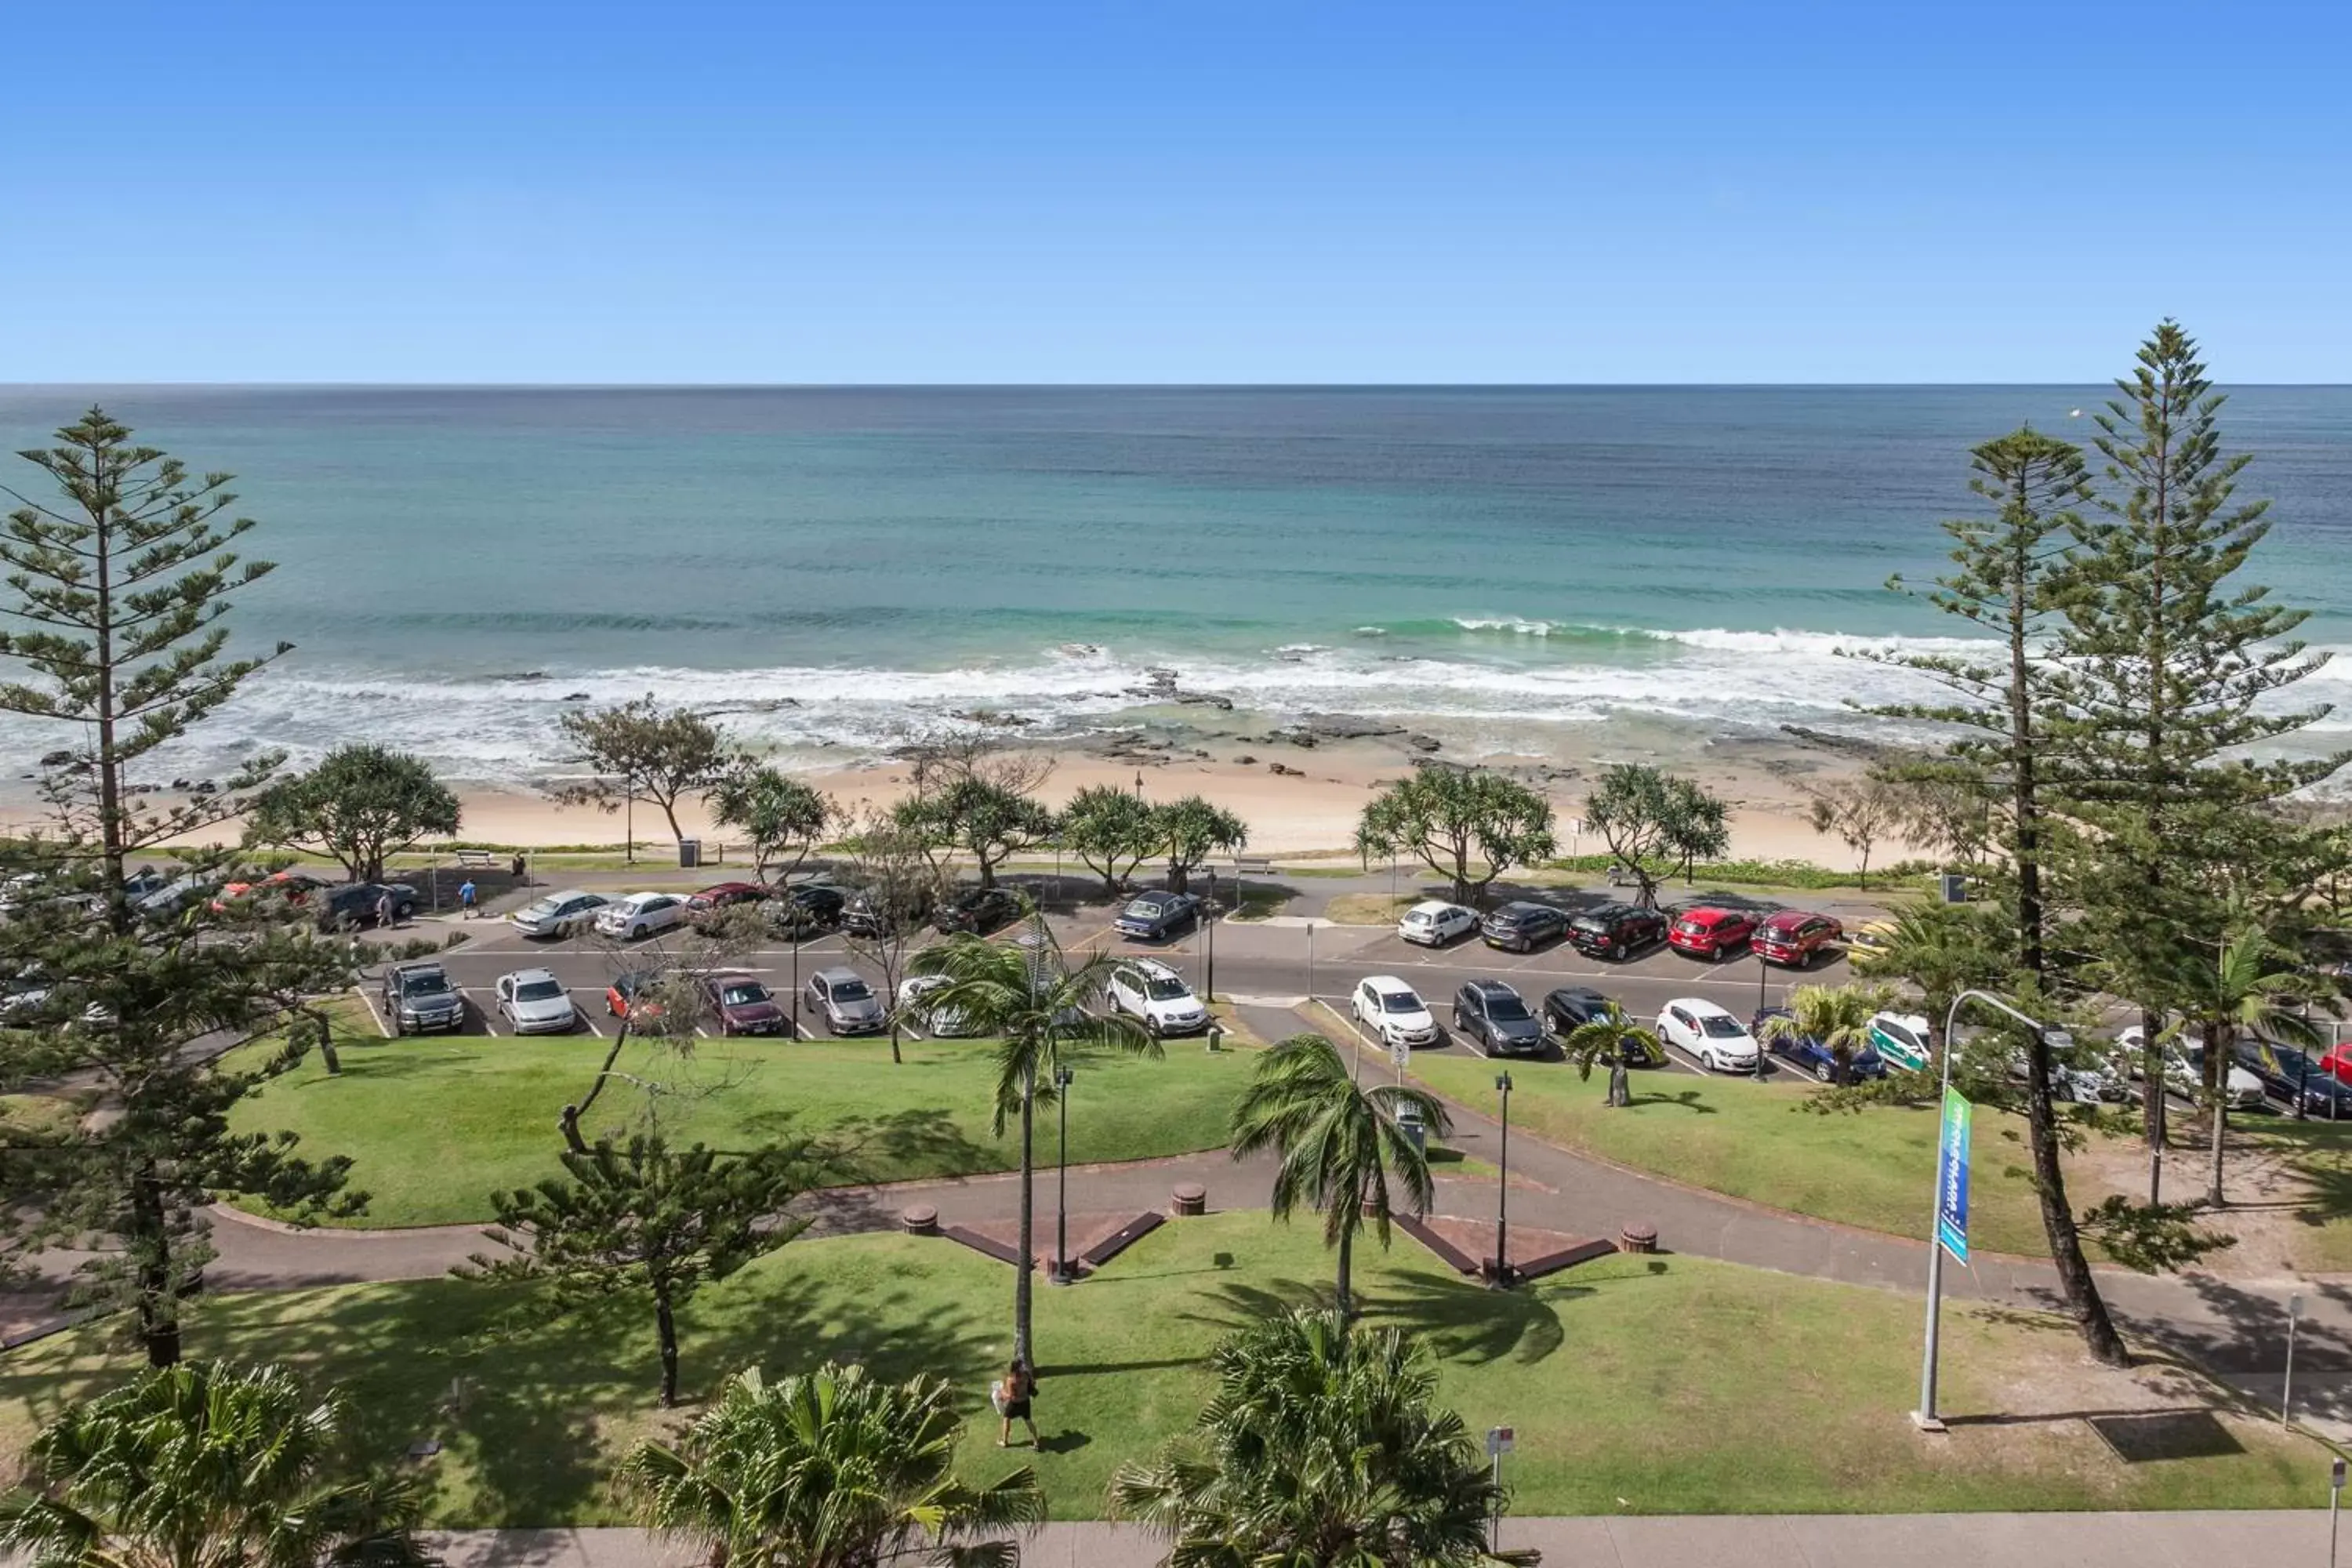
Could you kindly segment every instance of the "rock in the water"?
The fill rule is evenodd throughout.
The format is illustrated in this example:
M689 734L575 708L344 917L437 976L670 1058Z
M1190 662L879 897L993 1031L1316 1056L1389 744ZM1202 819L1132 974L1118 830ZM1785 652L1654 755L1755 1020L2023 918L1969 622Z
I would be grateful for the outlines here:
M1404 744L1410 748L1423 752L1435 752L1441 749L1441 742L1434 737L1423 733L1408 733L1404 738Z
M566 702L585 701L591 700L591 694L585 691L575 691L567 694L559 700Z
M1234 760L1238 765L1253 765L1259 760L1253 754L1244 753L1237 756Z
M68 765L74 761L75 754L71 749L58 749L45 753L38 759L38 765L46 769Z

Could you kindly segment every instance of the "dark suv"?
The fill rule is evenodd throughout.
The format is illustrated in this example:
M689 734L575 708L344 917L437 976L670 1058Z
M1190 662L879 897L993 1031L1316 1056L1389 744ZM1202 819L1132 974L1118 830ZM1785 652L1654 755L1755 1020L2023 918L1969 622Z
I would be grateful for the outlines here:
M466 1004L437 962L422 962L392 965L382 978L382 1005L386 1023L394 1036L436 1031L454 1031L464 1027Z
M849 897L842 889L827 884L806 883L794 886L762 903L761 909L775 930L784 932L807 932L829 930L842 923Z
M1501 906L1488 914L1479 929L1482 939L1488 946L1530 953L1539 945L1563 934L1569 926L1566 914L1555 907L1529 901L1513 901Z
M1454 1028L1465 1035L1483 1056L1541 1056L1547 1048L1548 1039L1541 1025L1530 1013L1520 995L1507 984L1489 980L1472 980L1460 987L1453 1002Z
M950 901L941 904L934 914L933 922L939 931L984 933L999 929L1017 918L1023 909L1019 898L1002 888L975 888L963 890Z
M1660 912L1617 901L1577 914L1569 923L1568 938L1579 952L1591 956L1622 960L1639 950L1655 946L1666 939L1667 922Z
M411 884L355 883L331 888L312 896L308 904L320 931L328 932L379 923L382 907L389 900L392 923L405 921L413 916L417 891Z

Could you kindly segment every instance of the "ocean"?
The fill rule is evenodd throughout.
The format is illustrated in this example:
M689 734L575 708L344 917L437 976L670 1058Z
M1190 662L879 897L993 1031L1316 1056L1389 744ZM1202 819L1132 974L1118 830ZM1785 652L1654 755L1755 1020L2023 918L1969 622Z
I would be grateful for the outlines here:
M265 744L308 756L352 737L411 747L461 780L514 784L562 770L554 717L570 702L656 696L719 709L736 731L809 764L874 753L983 710L1024 720L1024 734L1073 740L1139 723L1249 725L1317 711L1391 719L1444 737L1450 754L1542 752L1564 726L1667 725L1711 734L1874 727L1853 708L1921 693L1916 676L1843 655L1852 648L1945 645L1964 628L1885 583L1931 576L1943 559L1938 520L1970 510L1967 447L2024 423L2088 443L2101 387L588 389L0 388L0 439L33 447L94 399L195 468L234 471L252 552L280 564L237 602L239 636L299 645L163 767L200 773ZM2352 648L2352 387L2237 389L2224 415L2231 447L2257 454L2242 492L2272 499L2276 529L2248 574L2312 611L2311 642ZM2352 662L2298 693L2346 703L2330 729L2352 730ZM62 742L53 731L6 720L0 739L17 756ZM1168 702L1150 672L1234 708ZM8 486L37 494L37 470L1 458Z

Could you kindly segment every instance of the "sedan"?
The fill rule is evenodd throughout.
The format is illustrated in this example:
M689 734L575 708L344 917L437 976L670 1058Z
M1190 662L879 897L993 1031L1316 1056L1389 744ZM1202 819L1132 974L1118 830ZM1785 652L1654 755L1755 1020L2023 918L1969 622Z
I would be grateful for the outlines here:
M2352 1087L2329 1075L2317 1061L2299 1049L2260 1038L2238 1040L2234 1047L2237 1065L2259 1078L2269 1095L2305 1115L2352 1121Z
M791 1029L783 1009L771 991L755 977L739 973L720 973L705 977L702 984L705 1003L717 1019L721 1036L761 1036L788 1033Z
M1543 1028L1511 985L1497 981L1472 980L1459 988L1453 1003L1454 1027L1465 1035L1484 1056L1541 1056L1549 1045Z
M1769 1020L1791 1016L1788 1008L1776 1006L1760 1009L1751 1018L1750 1032L1769 1052L1827 1084L1838 1081L1835 1054L1816 1037L1807 1034L1786 1034L1768 1030ZM1846 1071L1849 1081L1885 1078L1887 1066L1866 1042L1850 1054Z
M655 994L667 977L659 971L628 971L617 974L605 989L607 1015L635 1023L649 1023L660 1016L662 1007Z
M1160 941L1197 922L1202 900L1192 894L1156 890L1140 893L1129 901L1112 923L1122 936L1136 940Z
M1667 941L1676 952L1717 962L1748 944L1758 927L1757 917L1750 911L1701 905L1683 911L1668 927Z
M637 941L684 924L689 914L688 900L680 895L646 891L634 893L600 911L595 918L595 928L600 935L617 941Z
M1802 910L1782 910L1768 917L1756 928L1750 944L1759 960L1787 967L1804 969L1843 942L1842 923L1831 917Z
M1587 986L1563 986L1548 993L1541 1006L1545 1024L1563 1039L1579 1028L1602 1016L1615 1004L1606 995ZM1665 1060L1663 1051L1654 1045L1626 1039L1620 1044L1627 1065L1663 1066Z
M390 923L396 924L412 918L418 891L409 884L355 883L333 888L311 896L307 906L314 911L317 929L322 932L384 923L388 912Z
M574 1027L579 1018L566 988L546 969L531 969L506 973L496 982L497 1009L519 1035L565 1032Z
M1683 1049L1711 1072L1754 1072L1759 1059L1759 1045L1745 1025L1725 1007L1702 998L1683 998L1668 1003L1658 1016L1656 1031L1663 1041Z
M935 1038L964 1037L979 1032L960 1010L927 1006L924 999L953 984L946 975L920 974L908 977L900 984L897 999L899 1011L916 1020Z
M1491 947L1530 953L1541 943L1565 935L1569 922L1565 912L1551 906L1527 900L1507 902L1488 914L1480 926L1481 938Z
M525 938L542 940L573 936L592 926L596 912L606 907L610 900L604 895L576 889L547 894L509 916L509 923Z
M688 899L688 920L699 926L713 921L727 910L744 904L755 903L765 898L768 890L761 884L738 880L719 883L700 889Z
M1479 919L1474 911L1463 906L1440 900L1424 900L1406 910L1398 921L1397 934L1405 942L1432 948L1438 948L1478 930Z
M932 920L936 929L944 933L965 932L982 934L999 929L1017 918L1022 911L1021 900L1003 888L971 888L938 908Z
M2161 1042L2163 1079L2168 1092L2193 1102L2204 1094L2204 1040L2190 1034L2176 1040ZM2227 1069L2222 1096L2233 1109L2257 1109L2266 1104L2266 1095L2263 1080L2242 1066L2232 1065ZM2131 1078L2145 1078L2144 1026L2132 1025L2120 1031L2115 1042L2115 1053ZM2332 1051L2320 1061L2340 1079L2352 1069L2352 1062L2338 1064L2330 1060L2339 1053Z
M839 887L823 883L805 883L794 886L778 897L768 899L761 908L775 930L787 933L804 933L830 930L843 923L850 895Z
M804 997L807 1007L824 1021L829 1032L836 1037L872 1034L887 1026L887 1013L866 980L850 968L836 966L820 970L805 983Z
M1356 1021L1385 1047L1433 1046L1440 1037L1435 1020L1418 994L1400 978L1377 974L1362 980L1352 994L1351 1006Z

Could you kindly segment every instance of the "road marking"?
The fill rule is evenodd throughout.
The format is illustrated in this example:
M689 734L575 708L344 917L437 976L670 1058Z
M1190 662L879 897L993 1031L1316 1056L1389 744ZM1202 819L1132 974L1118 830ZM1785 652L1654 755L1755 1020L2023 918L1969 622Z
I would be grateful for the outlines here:
M695 1027L694 1033L698 1038L708 1038L711 1037L709 1031L705 1026L698 1025Z
M575 1003L575 1015L582 1025L595 1037L603 1038L603 1032L593 1016L584 1010L578 1008Z
M382 1036L386 1038L395 1037L394 1030L388 1025L378 1008L373 995L363 987L359 987L360 994Z

